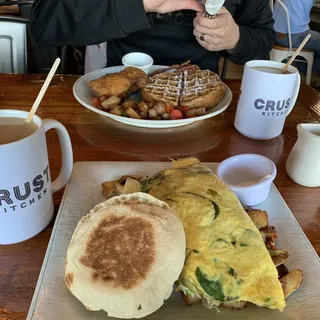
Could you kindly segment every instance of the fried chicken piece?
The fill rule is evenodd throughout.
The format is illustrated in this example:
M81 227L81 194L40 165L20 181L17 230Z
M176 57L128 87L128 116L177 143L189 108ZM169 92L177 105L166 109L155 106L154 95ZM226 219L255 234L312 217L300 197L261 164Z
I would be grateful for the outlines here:
M145 72L137 68L133 67L128 67L119 73L114 73L108 74L98 79L90 81L88 85L94 92L100 96L105 95L109 97L112 96L123 98L127 97L131 93L137 91L148 83L148 77Z

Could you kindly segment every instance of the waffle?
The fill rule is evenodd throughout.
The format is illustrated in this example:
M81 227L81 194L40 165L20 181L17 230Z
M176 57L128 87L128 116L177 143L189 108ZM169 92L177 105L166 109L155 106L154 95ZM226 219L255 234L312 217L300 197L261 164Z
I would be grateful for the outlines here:
M161 101L165 102L175 108L187 106L191 108L204 108L208 109L214 107L223 97L225 93L225 88L217 74L209 70L202 70L189 66L189 68L178 69L173 72L165 72L156 74L150 77L150 83L142 89L142 93L143 99L147 102L153 103Z

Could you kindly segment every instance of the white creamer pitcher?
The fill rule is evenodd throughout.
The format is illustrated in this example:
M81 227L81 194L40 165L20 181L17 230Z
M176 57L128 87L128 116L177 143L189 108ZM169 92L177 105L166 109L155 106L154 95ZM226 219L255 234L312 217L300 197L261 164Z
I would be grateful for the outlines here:
M286 166L286 170L290 178L295 182L303 186L310 187L320 187L320 124L309 124L300 124L297 126L298 134L298 139L289 156L287 160Z

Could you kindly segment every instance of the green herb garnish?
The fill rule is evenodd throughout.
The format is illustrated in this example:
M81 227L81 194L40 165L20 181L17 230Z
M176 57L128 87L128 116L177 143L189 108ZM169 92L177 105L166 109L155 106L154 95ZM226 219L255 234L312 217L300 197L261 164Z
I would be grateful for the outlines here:
M230 275L236 278L237 278L237 274L233 268L230 268L228 272Z
M208 193L212 196L216 196L219 194L217 192L212 189L208 189Z

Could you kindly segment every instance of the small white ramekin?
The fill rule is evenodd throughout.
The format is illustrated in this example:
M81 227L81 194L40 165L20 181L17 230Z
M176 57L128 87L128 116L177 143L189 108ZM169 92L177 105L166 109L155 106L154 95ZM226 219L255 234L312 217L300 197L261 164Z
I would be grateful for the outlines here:
M254 206L260 204L268 197L272 183L276 177L277 171L275 164L268 158L261 155L253 154L242 154L240 155L234 156L227 159L220 163L217 170L218 177L228 185L231 190L235 193L242 204L246 206ZM238 184L244 183L247 182L256 182L249 186L239 186ZM267 176L266 180L258 181Z
M147 74L149 73L152 66L154 62L152 57L150 55L140 52L133 52L126 54L122 59L122 64L127 67L131 66L142 70Z

